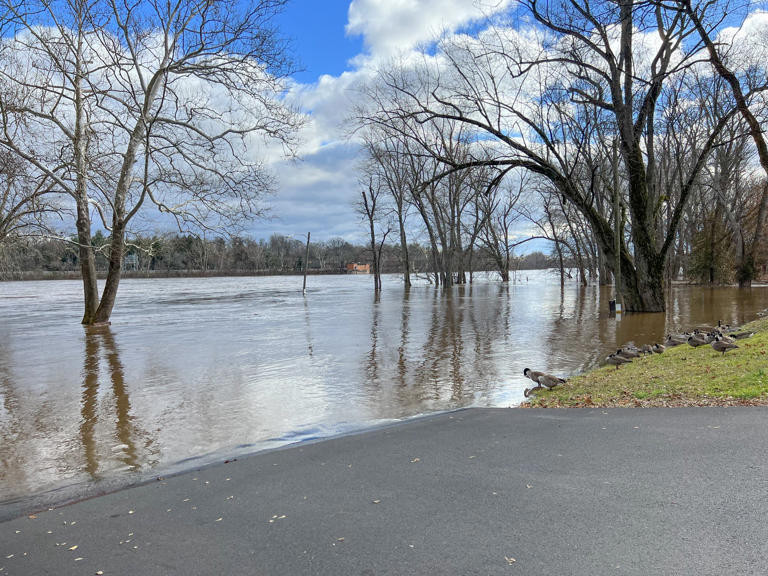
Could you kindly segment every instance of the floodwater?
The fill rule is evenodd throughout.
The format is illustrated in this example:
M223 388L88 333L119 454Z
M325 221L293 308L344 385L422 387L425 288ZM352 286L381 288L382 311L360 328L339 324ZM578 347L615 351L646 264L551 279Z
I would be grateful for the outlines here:
M301 295L301 277L123 280L111 326L87 330L79 324L82 306L81 285L77 281L0 282L0 518L54 502L80 497L156 476L287 443L327 436L432 412L471 406L513 406L523 401L524 367L566 375L589 369L618 346L632 340L638 345L662 340L664 333L704 323L744 323L768 306L768 289L674 287L667 314L628 315L619 321L608 315L609 288L582 288L570 282L562 291L557 276L544 271L518 274L518 282L507 286L481 277L473 286L456 287L446 293L424 284L405 291L397 276L385 277L383 294L375 298L370 276L309 277L307 296Z

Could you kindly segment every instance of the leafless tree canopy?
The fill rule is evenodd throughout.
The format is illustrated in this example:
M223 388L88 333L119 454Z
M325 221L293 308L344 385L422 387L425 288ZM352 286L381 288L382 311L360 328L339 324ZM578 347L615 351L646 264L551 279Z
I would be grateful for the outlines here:
M24 163L29 176L41 186L69 197L77 212L76 220L85 292L85 323L106 321L110 316L118 283L126 229L146 205L152 205L175 218L180 228L191 227L220 230L262 213L261 197L273 188L272 179L264 164L263 148L272 146L291 154L300 116L280 99L283 78L291 71L285 48L271 21L286 0L152 2L62 0L53 2L3 2L2 37L0 44L0 147ZM101 299L96 291L90 238L92 214L111 235L111 273Z
M765 53L746 62L727 52L743 92L735 91L733 80L717 81L718 64L706 39L722 28L726 16L748 15L744 7L731 2L673 3L625 0L604 0L596 2L520 0L514 13L517 22L494 22L476 35L447 35L434 54L423 53L420 63L410 60L385 66L367 90L370 106L357 117L370 130L389 133L418 157L429 158L440 165L431 178L422 179L421 191L479 169L494 169L519 182L528 176L543 200L528 216L559 248L567 248L582 270L599 268L603 274L621 270L621 288L628 310L659 311L664 309L664 282L676 272L669 265L687 246L682 237L693 199L703 193L715 152L752 130L747 110L760 117L766 85ZM502 242L486 232L478 236L492 240L498 249ZM463 153L454 153L463 141ZM432 214L430 224L439 222Z

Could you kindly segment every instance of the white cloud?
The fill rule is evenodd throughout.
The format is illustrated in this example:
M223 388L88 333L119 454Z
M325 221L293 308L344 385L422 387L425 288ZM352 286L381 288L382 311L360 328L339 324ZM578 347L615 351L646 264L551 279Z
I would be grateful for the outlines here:
M350 61L350 69L338 76L322 75L312 84L296 83L290 86L287 96L289 102L300 107L307 116L307 122L300 132L300 163L285 163L275 153L273 167L278 175L280 192L268 202L275 220L257 223L251 230L258 237L268 236L270 232L295 233L309 228L318 240L339 236L349 240L359 239L363 232L353 206L357 196L357 147L350 139L350 118L359 95L359 85L375 76L378 65L395 57L404 62L420 60L418 45L437 41L443 33L456 31L506 9L511 0L352 0L348 14L347 35L363 35L366 53L358 55Z
M315 217L318 240L339 235L351 240L362 235L359 219L352 208L358 194L354 143L348 140L350 118L359 95L358 86L375 75L377 68L395 60L406 65L439 65L445 59L440 49L449 47L449 42L437 47L435 43L446 37L455 39L454 47L464 44L469 58L479 36L484 36L484 41L529 48L533 54L540 52L544 44L541 30L515 22L496 22L499 26L489 31L484 20L501 18L512 9L512 0L351 0L348 13L347 35L362 35L365 51L349 61L350 69L338 76L323 75L313 84L294 84L288 97L304 109L310 119L301 133L303 161L299 164L279 166L281 193L271 203L278 220L287 224L301 217L302 227L311 226L311 216ZM765 62L768 43L768 12L756 12L751 15L740 29L726 29L721 32L720 40L734 38L735 52L743 53L746 46L753 60ZM636 31L636 64L641 71L648 67L660 41L656 33ZM520 108L529 107L527 79L503 79L503 85L512 94L517 94ZM524 138L526 134L524 126L508 125L509 133ZM563 71L559 66L544 70L556 80ZM443 70L442 84L450 83L450 74ZM504 64L489 59L488 67L500 66ZM531 78L535 88L539 89L539 78ZM426 45L430 47L426 56L419 49ZM532 115L539 109L534 105Z
M444 32L452 32L464 26L505 9L509 4L509 0L487 1L483 2L466 0L352 0L349 10L349 20L346 29L348 35L362 35L365 43L372 55L385 58L412 49L421 43L434 41Z

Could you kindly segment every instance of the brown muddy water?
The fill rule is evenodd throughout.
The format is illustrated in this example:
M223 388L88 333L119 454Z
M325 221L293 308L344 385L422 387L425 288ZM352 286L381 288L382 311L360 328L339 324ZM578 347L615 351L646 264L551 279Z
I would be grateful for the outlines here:
M666 314L629 315L618 321L607 314L610 290L567 284L563 291L556 276L540 271L518 275L518 282L507 286L487 279L444 293L424 284L405 291L396 276L385 277L382 297L375 299L370 276L311 276L306 297L301 294L301 277L226 278L123 280L111 327L84 329L81 325L81 284L75 281L0 282L0 517L130 484L141 480L279 445L338 434L432 412L471 406L515 406L523 400L525 366L566 376L592 367L619 345L632 341L639 345L661 340L665 333L704 323L744 323L768 306L768 287L743 291L733 288L674 287Z

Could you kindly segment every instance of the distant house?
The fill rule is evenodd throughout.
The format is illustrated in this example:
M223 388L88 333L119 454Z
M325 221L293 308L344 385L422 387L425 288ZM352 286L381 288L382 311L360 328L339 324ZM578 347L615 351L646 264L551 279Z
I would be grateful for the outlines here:
M358 273L366 274L370 273L370 264L348 263L346 266L346 272L355 274Z
M124 262L123 266L125 270L138 270L138 258L137 254L131 253L124 255Z

